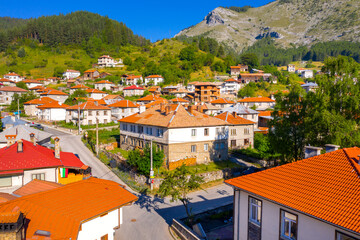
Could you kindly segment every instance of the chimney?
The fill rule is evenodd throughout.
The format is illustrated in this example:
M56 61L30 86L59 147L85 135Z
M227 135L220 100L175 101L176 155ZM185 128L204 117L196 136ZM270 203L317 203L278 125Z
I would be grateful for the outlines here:
M202 108L202 106L201 105L197 105L197 111L201 112L202 113L203 113Z
M54 140L55 142L55 158L60 159L60 140L57 136Z
M327 144L325 145L326 153L335 151L339 149L340 147L341 146L331 144Z
M194 107L193 105L189 105L188 108L188 112L192 115L193 115Z
M171 110L171 106L166 106L165 109L165 115L168 115L169 114Z
M232 114L235 119L237 117L237 113L234 111Z
M160 103L160 111L161 113L165 112L165 104L164 103Z
M35 147L36 145L35 134L34 133L30 133L30 140L34 145Z
M319 156L321 153L322 148L319 147L307 146L305 148L305 159L316 156Z
M17 135L5 135L5 137L7 140L7 147L8 147L14 144L15 142L15 140Z
M23 141L22 140L18 140L17 143L17 151L18 153L23 152Z

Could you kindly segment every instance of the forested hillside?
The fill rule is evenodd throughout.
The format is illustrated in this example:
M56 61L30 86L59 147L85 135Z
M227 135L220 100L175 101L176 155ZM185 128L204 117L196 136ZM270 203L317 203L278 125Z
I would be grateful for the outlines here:
M124 24L100 15L83 11L79 11L70 14L41 17L27 20L25 24L15 24L16 20L9 21L13 27L0 28L0 42L0 51L4 51L10 44L20 38L23 39L32 39L48 46L67 45L73 44L82 45L86 44L90 41L94 44L105 43L111 45L124 45L129 44L139 46L143 46L148 44L151 42L143 37L136 35ZM0 21L5 23L5 20Z

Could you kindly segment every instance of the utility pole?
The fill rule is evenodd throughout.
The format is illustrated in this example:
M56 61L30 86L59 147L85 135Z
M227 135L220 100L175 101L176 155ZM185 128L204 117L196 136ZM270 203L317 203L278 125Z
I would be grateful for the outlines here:
M98 118L96 118L96 154L98 158L99 152L99 147L98 132Z
M18 119L20 119L20 115L19 106L19 98L17 99L18 111Z
M78 107L78 131L80 135L81 128L80 115L80 107Z
M150 142L150 164L151 162L150 171L150 185L152 191L153 189L153 180L154 176L153 165L153 150L152 139Z

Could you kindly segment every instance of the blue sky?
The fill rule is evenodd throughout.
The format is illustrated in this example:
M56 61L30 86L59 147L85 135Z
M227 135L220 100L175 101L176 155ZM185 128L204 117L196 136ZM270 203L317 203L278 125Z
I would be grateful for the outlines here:
M104 1L82 0L71 0L50 1L38 0L34 1L26 0L0 0L0 16L6 16L22 18L26 18L63 13L67 13L79 10L84 10L100 14L119 21L123 22L137 34L144 36L152 41L171 37L183 29L192 25L194 25L203 20L207 13L219 6L239 6L250 5L255 7L267 4L271 0L255 0L251 1L237 0L198 0L166 1L162 0L156 1L149 1L143 0L133 1L129 0L125 1L119 0L115 1L111 0Z

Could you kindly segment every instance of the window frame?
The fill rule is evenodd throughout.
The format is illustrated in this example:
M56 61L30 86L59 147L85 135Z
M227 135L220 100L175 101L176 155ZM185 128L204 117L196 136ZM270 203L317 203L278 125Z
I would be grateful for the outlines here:
M204 136L209 136L209 128L204 128Z
M31 175L31 179L34 180L34 179L42 180L46 180L46 174L44 173L34 173L32 174ZM42 179L41 178L42 175L45 177ZM40 178L37 178L37 176L40 176ZM35 175L35 178L34 177Z
M196 131L197 133L196 129L191 129L191 135L192 137L196 136Z
M197 145L191 145L191 153L196 153L197 151ZM194 150L193 152L193 148L194 146Z
M349 237L355 240L360 240L358 238L351 236L345 233L341 232L337 230L335 230L335 240L338 240L338 234L344 235L345 237Z
M262 200L259 199L251 196L248 196L248 211L249 209L248 221L260 227L261 229L262 221L262 212L263 212L262 210L263 204ZM250 201L253 199L260 202L260 206L256 205L254 206L260 207L260 222L254 221L256 220L251 219L252 214L250 213L252 213L252 209L253 203Z
M284 209L280 208L280 215L279 234L279 239L282 240L294 240L293 238L289 237L286 236L282 234L282 230L286 228L283 227L283 220L282 213L284 213L284 217L285 217L285 213L288 213L295 216L296 218L296 224L297 228L296 232L296 236L295 240L297 240L299 239L298 235L299 231L298 232L299 220L298 215ZM290 233L291 231L291 226L290 228Z
M209 151L209 145L210 144L206 143L204 145L204 151L207 152Z

